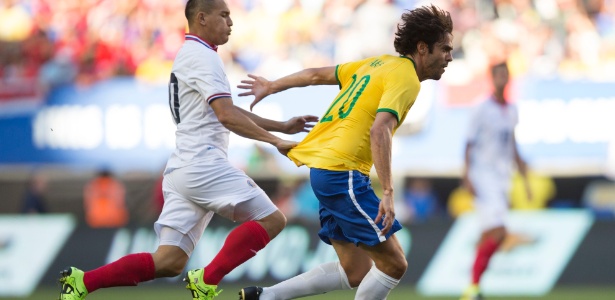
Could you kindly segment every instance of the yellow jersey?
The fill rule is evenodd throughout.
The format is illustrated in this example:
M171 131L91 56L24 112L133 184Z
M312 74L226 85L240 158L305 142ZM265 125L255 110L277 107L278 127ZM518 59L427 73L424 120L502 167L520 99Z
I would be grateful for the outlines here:
M415 64L409 57L400 56L383 55L362 60L338 65L336 69L336 74L340 87L340 91L319 122L296 147L288 153L288 157L298 166L305 165L309 167L335 171L356 170L369 175L373 163L370 142L370 130L378 112L387 112L396 116L398 123L395 130L402 124L409 110L415 101L420 89L420 82L416 73Z

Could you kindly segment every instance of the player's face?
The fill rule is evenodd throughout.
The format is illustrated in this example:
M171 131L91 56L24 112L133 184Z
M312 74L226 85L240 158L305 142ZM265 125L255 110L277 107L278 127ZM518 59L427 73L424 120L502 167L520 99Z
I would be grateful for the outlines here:
M503 90L508 82L509 80L509 73L507 68L503 66L499 67L496 67L493 71L493 83L496 89L499 90Z
M425 61L427 78L435 80L439 80L444 72L449 62L452 61L452 56L451 52L453 48L452 45L452 34L446 34L443 40L438 42L434 44L433 52L427 54Z
M231 27L233 23L230 17L230 11L225 1L223 0L217 0L215 6L210 13L205 16L205 22L204 26L207 33L207 41L216 45L222 45L228 42L231 31Z

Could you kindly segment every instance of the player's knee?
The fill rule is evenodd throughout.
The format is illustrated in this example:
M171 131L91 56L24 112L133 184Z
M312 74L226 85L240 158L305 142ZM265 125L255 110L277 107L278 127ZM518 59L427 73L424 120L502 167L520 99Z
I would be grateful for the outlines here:
M274 226L275 230L274 228L275 235L271 237L277 236L286 226L287 224L287 219L285 215L279 211L277 211L276 214L277 215L276 220Z
M349 285L353 288L358 286L369 271L372 265L371 261L368 263L364 263L354 260L346 262L340 262L348 280Z
M491 239L498 243L501 243L505 238L507 234L507 231L505 227L501 226L499 227L493 228L484 232L481 238L482 242L483 241L487 239Z
M354 270L354 271L346 273L348 281L350 287L354 288L358 287L368 272L366 272L363 270Z
M181 274L188 260L188 256L178 247L171 247L167 246L163 248L160 248L152 255L153 257L155 267L156 277L173 277Z
M271 239L275 238L285 227L287 223L287 219L285 215L281 211L277 210L277 211L259 221L259 222L267 232L270 238Z
M408 265L407 260L403 257L399 257L395 259L392 259L390 263L386 266L387 270L382 270L384 273L396 279L400 279L405 273L407 269Z
M396 279L400 279L405 273L407 269L408 265L407 261L402 252L402 254L391 256L384 260L376 262L376 266L379 270L387 275Z

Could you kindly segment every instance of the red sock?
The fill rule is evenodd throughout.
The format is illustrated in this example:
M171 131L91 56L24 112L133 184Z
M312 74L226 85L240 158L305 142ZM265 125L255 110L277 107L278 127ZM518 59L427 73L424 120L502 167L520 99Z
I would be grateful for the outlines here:
M256 255L256 252L264 248L269 243L270 239L264 228L258 223L254 221L249 221L242 224L230 232L222 248L209 265L205 267L203 277L203 282L212 285L216 285L221 281L224 276L249 259Z
M89 294L98 289L103 288L119 286L135 286L141 282L152 280L155 278L155 268L153 259L151 253L139 253L125 256L116 261L91 271L85 272L84 277L84 283Z
M486 238L483 242L479 247L477 251L476 259L473 266L472 279L473 284L478 284L482 275L486 269L491 258L498 248L499 242L491 238Z

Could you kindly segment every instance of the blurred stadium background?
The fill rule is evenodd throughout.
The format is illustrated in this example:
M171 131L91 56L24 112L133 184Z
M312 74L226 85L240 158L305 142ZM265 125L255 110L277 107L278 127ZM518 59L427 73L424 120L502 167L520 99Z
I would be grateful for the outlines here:
M406 227L399 235L408 255L409 269L400 287L393 292L390 299L452 299L467 285L476 233L471 198L459 186L465 125L472 107L486 97L490 90L488 65L507 59L513 78L509 93L520 109L519 143L532 171L533 202L526 200L521 186L515 181L512 195L511 236L485 276L485 291L491 300L530 297L541 299L615 299L615 117L615 0L582 0L228 0L234 23L231 41L219 49L232 87L250 73L273 79L304 68L332 65L380 53L394 53L391 40L401 11L431 2L450 12L454 20L454 58L440 82L424 82L420 97L394 141L394 165L397 214ZM173 125L168 109L166 84L174 56L181 44L186 26L183 0L0 0L0 299L50 299L57 296L56 273L69 263L89 270L128 253L155 250L156 238L151 226L160 208L159 177L174 144ZM335 259L334 253L317 240L317 204L307 181L307 168L298 168L268 146L232 136L229 160L252 176L288 216L291 224L265 251L225 278L222 299L235 299L236 288L248 284L266 284L295 275L316 264ZM313 87L275 95L255 108L256 113L280 120L307 113L321 115L336 92L336 87ZM102 170L110 172L117 181L114 190L126 216L111 228L102 228L89 215L86 198L93 197L88 185ZM92 299L163 299L189 297L177 277L144 284L141 288L100 291ZM217 217L207 231L189 267L201 267L209 261L233 224ZM352 293L334 293L316 299L352 299ZM244 107L251 101L233 94L235 102ZM300 141L302 135L286 137Z

